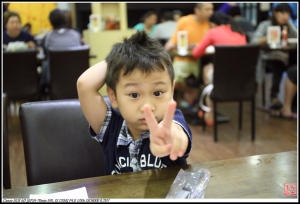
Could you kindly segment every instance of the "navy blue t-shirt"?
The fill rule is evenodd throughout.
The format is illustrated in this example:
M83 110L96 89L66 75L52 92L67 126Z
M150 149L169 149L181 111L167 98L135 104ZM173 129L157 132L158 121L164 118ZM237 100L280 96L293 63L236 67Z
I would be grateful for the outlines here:
M3 43L4 45L8 45L10 42L14 42L19 41L27 43L27 42L32 41L37 45L37 44L34 38L28 33L21 30L20 35L15 38L11 38L10 35L9 37L6 31L4 31L3 36Z
M90 135L95 139L102 145L105 164L105 171L106 175L118 174L126 172L132 172L134 171L129 151L129 145L118 145L118 140L122 127L124 120L120 113L111 108L107 107L111 110L111 116L108 122L104 121L102 125L107 126L103 136L101 138L103 137L102 142L97 139L101 133L96 134L91 127L89 127ZM181 126L185 132L188 136L189 140L188 148L183 156L174 161L168 156L160 158L153 155L150 150L150 142L149 137L141 140L142 143L140 147L136 162L139 162L139 170L144 170L174 166L186 165L187 163L186 159L191 151L191 147L192 135L190 129L186 123L186 122L181 111L177 109L175 112L173 121Z

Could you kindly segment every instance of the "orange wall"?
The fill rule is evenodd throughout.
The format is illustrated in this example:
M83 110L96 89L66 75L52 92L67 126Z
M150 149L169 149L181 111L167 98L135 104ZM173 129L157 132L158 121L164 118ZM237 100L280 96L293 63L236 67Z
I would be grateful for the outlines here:
M31 30L33 35L34 35L38 34L40 30L44 29L47 30L51 30L52 28L50 22L48 18L49 14L52 10L56 8L56 3L10 3L8 9L9 11L13 11L19 13L21 20L22 25L26 24L27 23L31 23L32 27Z

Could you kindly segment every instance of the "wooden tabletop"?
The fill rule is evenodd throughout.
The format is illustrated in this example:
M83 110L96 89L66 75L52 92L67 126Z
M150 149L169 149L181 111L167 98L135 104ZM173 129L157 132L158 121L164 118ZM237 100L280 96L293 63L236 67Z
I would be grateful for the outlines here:
M198 163L180 167L179 166L131 173L98 177L69 181L20 188L5 190L3 192L3 198L29 198L29 194L46 194L75 189L82 187L86 187L89 198L165 198L176 176L181 168L190 171L194 171L200 168L208 169L211 173L211 177L205 194L205 198L296 198L284 195L284 187L286 183L297 183L297 151L286 152L253 156L233 159L210 162Z

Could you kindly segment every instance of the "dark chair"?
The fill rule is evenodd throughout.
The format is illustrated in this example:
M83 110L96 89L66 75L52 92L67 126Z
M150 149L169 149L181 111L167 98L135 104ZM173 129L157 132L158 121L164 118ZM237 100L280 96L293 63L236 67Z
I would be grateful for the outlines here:
M85 70L89 68L89 56L90 46L78 46L61 50L63 49L57 50L50 49L48 53L49 58L50 76L50 81L51 85L50 90L50 100L63 99L71 99L78 98L76 83L79 77Z
M259 45L248 44L241 46L216 46L215 51L213 63L214 63L214 68L213 81L214 87L210 96L213 101L214 115L214 121L217 121L217 102L239 101L239 129L243 128L242 127L242 102L249 100L251 101L251 129L252 141L256 140L255 139L255 103L256 81L255 82L256 66L260 49ZM217 135L217 122L215 122L214 127L214 139L215 143L218 140Z
M58 100L46 101L27 103L23 103L20 107L19 115L23 139L25 160L28 186L64 181L92 177L101 176L105 174L105 170L103 157L102 146L89 135L88 129L89 125L81 109L80 104L78 99L68 99L66 100Z
M5 52L3 54L3 92L6 93L9 101L29 100L30 101L38 100L40 96L39 79L37 68L38 64L36 54L37 56L37 50L23 50L25 51Z
M9 151L9 147L8 128L8 104L7 97L6 93L1 94L3 95L3 187L6 189L10 189L11 187L11 181L10 168Z

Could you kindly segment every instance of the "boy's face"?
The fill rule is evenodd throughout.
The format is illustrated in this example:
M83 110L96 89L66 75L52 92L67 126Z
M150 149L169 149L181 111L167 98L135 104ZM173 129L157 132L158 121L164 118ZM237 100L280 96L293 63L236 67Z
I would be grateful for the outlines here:
M136 139L140 137L140 134L148 129L143 111L144 104L149 104L152 109L153 114L159 123L163 119L166 108L168 103L173 100L173 96L174 86L172 86L171 80L167 70L166 69L162 72L155 71L150 73L147 75L136 69L132 73L125 76L121 72L119 81L116 86L116 94L109 88L107 89L109 97L111 101L113 108L118 108L122 116L126 122L131 135Z

